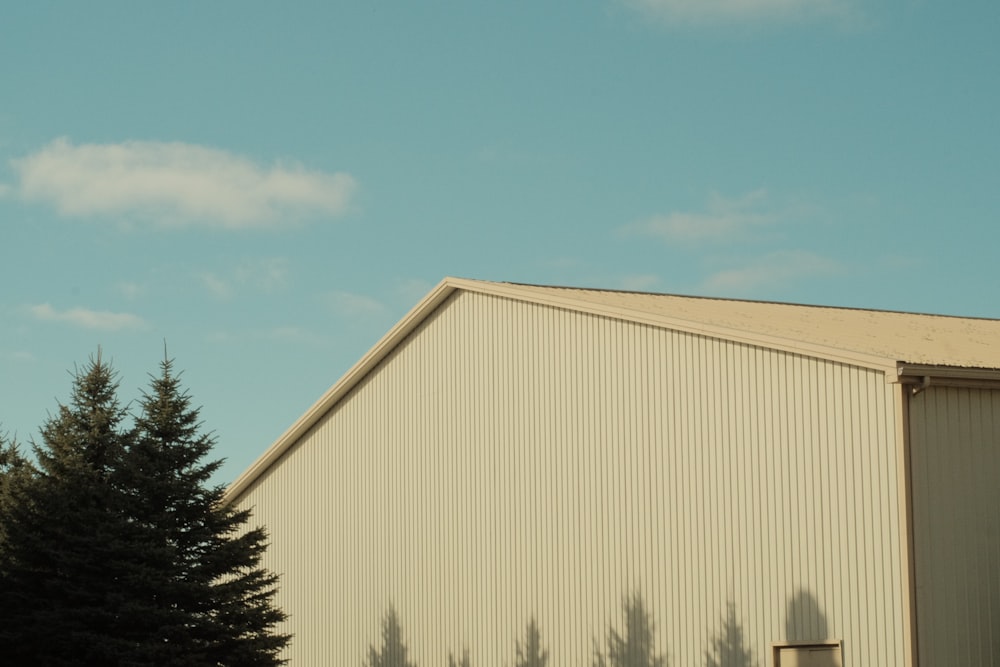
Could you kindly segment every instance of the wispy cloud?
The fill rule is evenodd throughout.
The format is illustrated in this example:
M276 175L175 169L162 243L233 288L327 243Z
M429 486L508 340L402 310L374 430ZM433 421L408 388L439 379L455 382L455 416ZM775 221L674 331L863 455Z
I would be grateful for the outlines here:
M145 293L145 288L143 285L132 282L124 281L118 283L116 286L119 292L126 298L132 300L136 299Z
M346 173L333 173L311 170L295 164L261 165L246 157L213 148L178 142L132 141L114 144L75 144L61 137L34 153L10 162L17 179L11 191L26 200L52 204L61 215L69 217L109 216L173 227L200 225L230 229L280 227L309 216L335 216L345 212L357 187L354 178Z
M262 338L289 343L301 343L313 345L319 345L328 342L327 337L305 328L294 326L280 326L265 331L260 334Z
M228 281L211 272L205 272L200 275L201 282L212 296L218 299L227 299L233 296L234 288L230 281Z
M632 291L649 291L660 283L659 276L652 274L634 274L622 277L619 282L621 289Z
M255 329L234 331L216 330L207 334L206 339L211 343L218 343L231 344L236 342L255 341L279 341L283 343L306 344L313 346L319 346L328 344L330 340L328 336L302 327L291 325L284 325L263 329Z
M765 287L778 286L806 278L840 273L845 268L841 263L805 250L786 250L773 252L753 260L742 267L718 272L708 278L702 285L703 290L716 294L739 294Z
M426 281L421 279L412 278L398 282L396 288L396 292L403 300L407 304L414 304L418 302L422 299L432 290L435 285Z
M331 306L337 314L347 317L369 317L383 314L386 310L385 304L370 296L344 291L336 291L329 294L328 299Z
M669 24L729 23L755 21L779 21L828 18L843 20L855 17L857 11L851 0L621 0L625 5L637 10L652 19Z
M714 193L709 199L705 212L675 212L651 217L625 226L621 232L650 236L673 242L714 242L735 240L751 230L776 222L781 216L777 213L767 209L767 191L758 190L735 199L729 199Z
M29 312L38 320L66 323L81 328L108 331L135 330L147 328L147 323L142 318L133 314L93 310L82 308L74 308L60 311L54 308L48 303L29 306Z
M245 260L236 267L224 272L202 272L199 276L202 283L212 296L221 299L231 298L238 290L247 287L266 293L273 293L285 287L288 282L288 258L267 258L264 259Z

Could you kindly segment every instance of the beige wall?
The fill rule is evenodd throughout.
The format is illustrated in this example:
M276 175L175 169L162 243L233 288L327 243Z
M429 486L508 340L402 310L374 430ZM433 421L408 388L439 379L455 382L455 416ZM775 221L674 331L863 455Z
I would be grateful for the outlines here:
M931 387L912 398L910 406L918 644L921 665L991 666L1000 664L1000 390Z
M412 656L419 667L446 665L448 652L468 647L473 667L513 665L516 641L533 615L551 655L550 665L590 665L594 639L604 638L609 621L618 626L623 595L639 591L652 611L659 648L674 665L701 665L730 605L758 664L769 665L770 641L842 638L845 665L895 665L903 663L901 568L894 392L880 372L468 292L458 292L253 485L240 500L272 534L267 565L283 574L279 602L290 614L292 665L360 665L379 632L379 619L391 600L398 612Z

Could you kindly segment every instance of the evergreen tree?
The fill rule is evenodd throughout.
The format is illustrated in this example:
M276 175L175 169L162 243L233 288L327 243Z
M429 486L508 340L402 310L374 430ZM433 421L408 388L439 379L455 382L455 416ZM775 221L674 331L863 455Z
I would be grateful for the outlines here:
M654 647L654 626L640 596L636 594L625 598L623 605L625 616L625 630L624 635L619 634L613 627L609 628L607 640L607 655L603 654L595 647L594 667L666 667L666 656L656 654Z
M250 510L239 511L222 503L224 487L207 485L222 461L205 461L215 443L212 436L202 433L198 409L192 407L189 395L184 392L170 360L163 360L160 375L152 379L150 391L143 396L134 439L120 472L121 484L126 493L130 517L143 528L143 545L155 563L152 577L145 582L148 599L156 601L143 618L144 659L156 665L272 665L284 663L276 657L291 637L276 633L274 628L286 615L272 604L278 578L261 567L260 561L267 544L263 529L246 529Z
M365 667L416 667L408 658L408 650L402 638L402 631L396 611L391 606L382 621L381 636L382 641L380 649L372 645L369 649L369 656Z
M125 428L126 412L118 405L116 378L99 354L74 380L72 400L42 427L42 446L35 446L38 472L19 477L18 493L5 512L6 546L0 553L0 636L6 649L4 664L246 666L282 664L277 655L290 639L273 631L285 615L272 604L277 578L259 566L266 544L264 532L245 528L250 514L221 504L223 488L206 486L219 462L203 463L214 441L201 433L197 413L166 360L144 398L133 428Z
M548 658L548 651L541 647L540 633L534 618L529 621L526 631L525 643L522 645L518 640L517 645L517 658L515 663L515 667L546 667Z
M18 502L17 498L33 472L33 468L23 456L16 442L8 439L0 432L0 565L3 561L2 555L4 548L6 529L10 511Z
M712 642L712 650L706 652L706 667L753 667L755 663L752 654L744 642L743 631L737 620L734 603L729 603L722 631Z
M130 646L117 627L123 618L129 585L138 578L135 568L137 558L131 539L136 533L121 511L120 497L110 478L121 465L132 434L123 425L126 415L116 399L117 384L114 374L99 354L74 380L71 398L41 429L42 445L33 447L39 470L25 479L5 517L6 542L2 554L3 587L0 591L0 634L7 664L77 665L82 664L119 665Z

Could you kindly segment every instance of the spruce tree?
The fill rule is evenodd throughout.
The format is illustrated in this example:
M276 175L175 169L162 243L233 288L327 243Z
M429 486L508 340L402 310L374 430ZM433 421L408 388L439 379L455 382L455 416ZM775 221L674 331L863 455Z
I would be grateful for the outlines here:
M23 487L33 472L33 468L21 453L16 441L10 440L0 432L0 565L2 565L6 528L11 510L18 503L17 499Z
M13 496L0 496L0 510L6 541L0 553L0 662L7 664L82 665L235 666L276 665L289 637L275 632L275 625L286 617L273 603L277 578L259 565L267 542L263 530L247 528L249 513L222 504L223 487L207 485L220 462L204 462L214 440L201 432L197 413L166 360L141 401L133 427L126 426L127 412L118 405L116 377L99 354L74 380L71 401L42 427L42 446L34 446L38 471L22 468Z
M265 666L285 663L277 655L291 638L274 630L286 615L273 604L278 577L262 568L260 561L267 544L263 529L247 527L250 510L237 510L222 503L225 488L208 484L222 460L205 461L214 444L214 437L201 431L198 408L192 407L189 395L184 391L169 359L163 360L160 375L152 379L150 390L142 396L133 443L126 455L121 474L123 488L127 492L130 515L144 527L146 549L159 561L147 588L157 601L145 632L148 664Z
M41 430L42 445L33 445L38 471L26 478L5 517L5 544L2 554L3 587L0 591L0 634L6 664L76 665L83 664L124 665L131 643L120 633L119 624L124 617L129 586L136 580L135 530L121 510L120 496L111 479L122 462L132 434L123 424L127 416L116 399L117 381L110 367L99 355L74 377L71 400L48 419Z

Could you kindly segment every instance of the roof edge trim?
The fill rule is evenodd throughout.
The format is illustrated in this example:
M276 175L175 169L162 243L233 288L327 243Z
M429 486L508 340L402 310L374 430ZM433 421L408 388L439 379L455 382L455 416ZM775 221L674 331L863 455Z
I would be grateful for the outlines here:
M454 279L455 286L523 301L528 300L532 302L665 328L808 356L884 372L890 380L894 377L897 366L897 359L795 340L776 336L752 332L636 310L591 302L585 299L533 293L529 298L512 283L492 283ZM571 293L574 288L562 288Z
M1000 369L912 364L900 363L897 367L896 374L900 383L909 384L922 382L924 378L931 378L937 380L939 385L942 381L983 383L1000 385Z
M426 296L417 304L297 420L227 488L222 500L225 505L233 502L299 438L307 431L372 369L384 358L432 312L456 290L455 279L445 278Z

